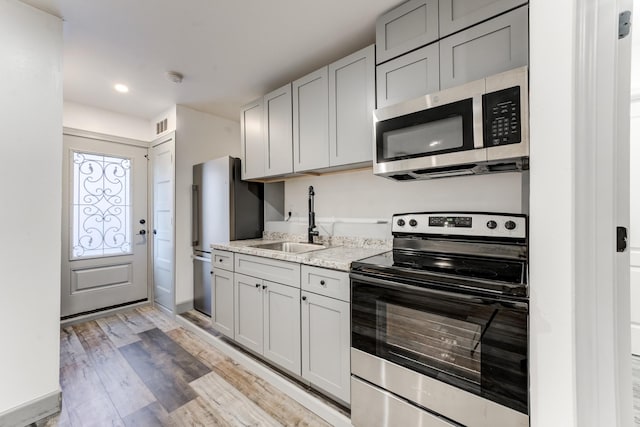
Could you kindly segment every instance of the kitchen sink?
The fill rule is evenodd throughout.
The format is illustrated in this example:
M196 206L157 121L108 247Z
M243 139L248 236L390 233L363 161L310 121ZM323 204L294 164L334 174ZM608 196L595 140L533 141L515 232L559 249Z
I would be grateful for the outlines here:
M301 253L324 249L327 247L319 244L315 244L296 242L273 242L271 243L263 243L251 246L251 247L261 249L271 250L289 253Z

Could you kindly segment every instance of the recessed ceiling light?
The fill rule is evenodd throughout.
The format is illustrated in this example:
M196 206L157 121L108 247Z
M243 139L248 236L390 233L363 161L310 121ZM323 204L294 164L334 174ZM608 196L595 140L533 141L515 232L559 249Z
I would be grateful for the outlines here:
M114 85L114 89L119 92L121 93L125 93L129 92L129 88L125 85L119 83Z

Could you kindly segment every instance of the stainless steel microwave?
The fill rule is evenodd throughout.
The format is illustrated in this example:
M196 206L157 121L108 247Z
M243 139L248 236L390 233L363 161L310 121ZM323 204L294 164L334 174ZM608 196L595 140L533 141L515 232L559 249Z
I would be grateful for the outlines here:
M397 180L413 180L496 172L518 171L528 169L529 145L528 67L521 67L459 86L375 110L374 115L374 174Z

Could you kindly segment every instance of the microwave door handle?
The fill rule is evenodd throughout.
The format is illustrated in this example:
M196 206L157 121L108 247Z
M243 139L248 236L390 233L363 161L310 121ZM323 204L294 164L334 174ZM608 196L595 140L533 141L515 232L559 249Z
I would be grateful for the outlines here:
M416 286L395 281L371 277L351 272L350 279L378 286L382 286L393 290L417 292L423 295L429 295L447 297L485 305L488 305L483 298L476 296L460 293ZM526 302L500 300L500 304L504 306L508 306L515 309L528 310L528 305Z

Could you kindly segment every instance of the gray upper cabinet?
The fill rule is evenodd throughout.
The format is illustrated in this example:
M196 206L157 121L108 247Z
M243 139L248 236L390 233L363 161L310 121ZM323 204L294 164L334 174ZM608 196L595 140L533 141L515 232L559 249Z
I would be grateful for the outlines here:
M501 72L528 64L528 7L524 6L502 15L440 40L440 80L441 90Z
M329 132L330 154L329 163L331 167L336 166L367 162L372 160L371 142L373 138L373 111L375 107L375 66L374 59L375 53L374 46L371 45L329 65Z
M527 3L527 1L519 0L439 0L439 33L441 38L449 35L488 19L521 5Z
M242 179L253 179L263 177L265 173L265 156L264 137L262 128L263 112L263 97L241 107L241 143L242 165Z
M293 103L293 167L295 172L299 172L329 167L329 131L328 116L329 108L328 85L328 67L326 66L297 80L292 83Z
M377 67L377 107L380 108L430 93L436 92L440 89L439 70L439 52L438 43L434 43L382 64Z
M437 40L439 36L438 25L438 0L409 0L379 17L376 23L376 59L378 64L425 45Z
M275 176L293 172L292 131L292 109L291 84L289 83L284 86L268 94L263 97L263 125L265 152L264 177Z

